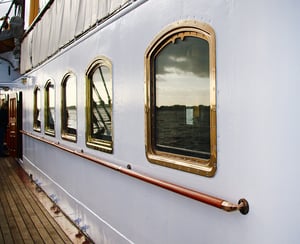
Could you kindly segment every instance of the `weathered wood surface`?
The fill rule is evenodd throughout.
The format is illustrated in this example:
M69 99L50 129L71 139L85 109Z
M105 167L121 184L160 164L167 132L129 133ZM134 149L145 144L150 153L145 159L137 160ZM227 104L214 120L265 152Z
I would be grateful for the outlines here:
M35 189L33 184L23 170L14 159L8 157L6 158L0 158L0 243L72 243L82 243L85 241L81 239L76 239L74 233L67 233L71 230L64 231L58 223L53 215L45 207L38 198L38 195L43 193L37 193L32 190ZM78 230L74 226L73 232ZM72 234L75 239L69 236Z

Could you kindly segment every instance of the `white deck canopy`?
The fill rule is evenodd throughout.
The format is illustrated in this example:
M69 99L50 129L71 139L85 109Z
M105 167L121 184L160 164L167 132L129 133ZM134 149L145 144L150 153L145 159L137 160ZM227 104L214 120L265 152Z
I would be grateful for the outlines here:
M132 0L91 0L87 1L73 0L55 0L44 14L43 18L36 22L34 28L29 31L23 40L21 50L22 54L21 61L21 73L24 73L45 60L57 52L62 47L70 42L76 37L82 34L98 22L113 14L116 11L122 8Z

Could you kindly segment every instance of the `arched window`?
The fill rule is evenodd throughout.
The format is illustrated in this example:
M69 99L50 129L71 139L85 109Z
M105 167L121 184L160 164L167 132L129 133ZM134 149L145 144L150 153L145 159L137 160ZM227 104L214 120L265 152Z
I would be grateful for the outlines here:
M52 136L55 136L55 88L54 83L52 80L48 80L46 83L45 88L45 105L44 109L45 123L45 133Z
M41 92L39 87L37 85L34 89L34 93L33 97L34 99L33 116L33 129L36 131L40 132L41 130L41 96Z
M76 77L71 73L69 73L64 76L62 83L62 95L61 118L61 130L62 138L72 141L76 141L77 137L77 88Z
M104 57L100 57L93 62L88 69L86 73L87 81L87 130L86 140L87 146L100 150L107 152L112 153L113 148L112 133L112 67L111 63L108 59Z
M146 154L150 162L206 176L213 176L216 169L216 126L215 81L215 37L213 29L205 24L194 21L182 21L167 28L154 40L146 52L145 58L146 72L146 116L147 120L146 147Z

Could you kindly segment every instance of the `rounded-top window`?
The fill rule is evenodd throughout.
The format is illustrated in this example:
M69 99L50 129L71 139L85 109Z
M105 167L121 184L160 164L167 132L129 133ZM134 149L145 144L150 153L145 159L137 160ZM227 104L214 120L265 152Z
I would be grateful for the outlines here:
M45 105L44 109L45 123L45 133L52 136L55 136L55 86L53 80L49 80L46 82L45 89Z
M88 69L86 74L87 80L87 136L86 134L87 142L87 146L103 151L107 152L112 153L113 145L112 134L113 130L112 125L112 67L111 63L108 59L104 57L100 57L93 62Z
M64 77L62 83L62 99L61 116L62 122L61 124L62 138L72 141L76 141L77 137L77 86L76 79L75 75L71 73L67 73Z
M169 27L156 38L146 52L146 82L147 86L146 109L147 126L146 153L150 162L206 176L212 176L216 169L216 123L215 100L215 39L214 32L208 25L192 21L185 21Z

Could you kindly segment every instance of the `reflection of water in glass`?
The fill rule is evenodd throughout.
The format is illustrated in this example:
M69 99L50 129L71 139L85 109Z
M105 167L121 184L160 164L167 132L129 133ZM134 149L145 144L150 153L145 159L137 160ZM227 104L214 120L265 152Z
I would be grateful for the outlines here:
M68 126L69 128L73 128L76 129L77 125L76 127L77 121L77 113L76 108L69 108L68 111L69 115L68 122Z

